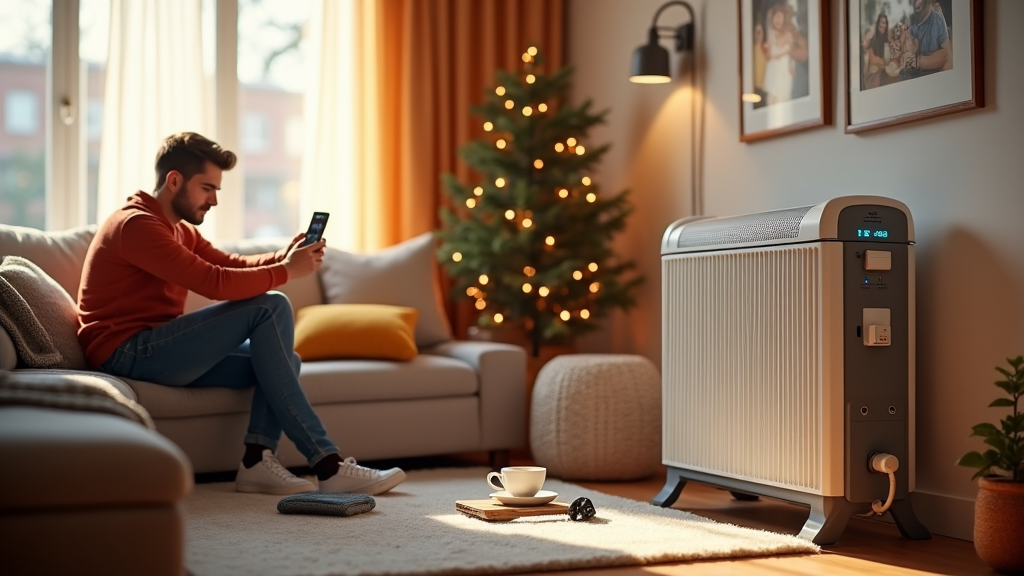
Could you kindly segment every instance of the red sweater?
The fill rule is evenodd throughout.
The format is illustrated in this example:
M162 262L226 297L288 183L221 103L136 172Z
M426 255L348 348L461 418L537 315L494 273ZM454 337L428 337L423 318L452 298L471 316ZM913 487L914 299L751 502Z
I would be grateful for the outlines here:
M287 272L280 260L283 255L274 253L251 256L230 255L216 249L190 224L184 221L172 226L155 198L142 191L129 197L127 204L108 218L100 227L91 243L85 260L78 297L79 324L78 337L89 364L97 368L126 340L140 331L158 326L182 315L188 291L216 300L239 300L254 297L287 282Z

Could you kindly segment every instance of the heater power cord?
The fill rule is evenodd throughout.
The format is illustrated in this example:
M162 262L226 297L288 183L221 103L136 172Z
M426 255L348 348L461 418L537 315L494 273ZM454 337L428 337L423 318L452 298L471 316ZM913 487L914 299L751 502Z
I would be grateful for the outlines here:
M871 505L872 511L859 516L870 517L884 514L890 507L894 499L896 490L896 481L894 473L899 469L899 462L896 456L890 454L878 452L871 455L868 464L869 469L873 472L887 474L889 478L889 490L887 499L884 503L879 499L874 500Z

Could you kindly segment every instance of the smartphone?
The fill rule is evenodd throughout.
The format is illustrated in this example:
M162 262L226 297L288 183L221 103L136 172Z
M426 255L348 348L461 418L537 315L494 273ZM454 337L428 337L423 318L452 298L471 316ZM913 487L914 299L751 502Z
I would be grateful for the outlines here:
M314 212L312 219L306 233L305 239L302 244L303 247L317 242L322 239L324 230L329 217L329 213L323 212Z

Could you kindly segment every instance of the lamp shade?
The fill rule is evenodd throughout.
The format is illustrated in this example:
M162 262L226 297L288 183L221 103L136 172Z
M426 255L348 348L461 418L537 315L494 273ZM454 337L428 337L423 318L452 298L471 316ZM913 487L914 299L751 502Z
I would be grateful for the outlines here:
M652 27L648 44L638 47L633 54L630 81L637 83L666 83L671 80L669 70L669 55L667 50L658 44L657 30Z

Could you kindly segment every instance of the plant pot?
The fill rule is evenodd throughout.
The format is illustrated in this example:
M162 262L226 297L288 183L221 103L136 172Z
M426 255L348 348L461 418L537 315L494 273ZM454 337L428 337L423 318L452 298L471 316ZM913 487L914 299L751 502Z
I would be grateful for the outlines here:
M1013 482L1008 479L996 477L985 477L979 481L979 491L975 506L974 543L979 557L994 570L1002 572L1024 572L1024 482Z

